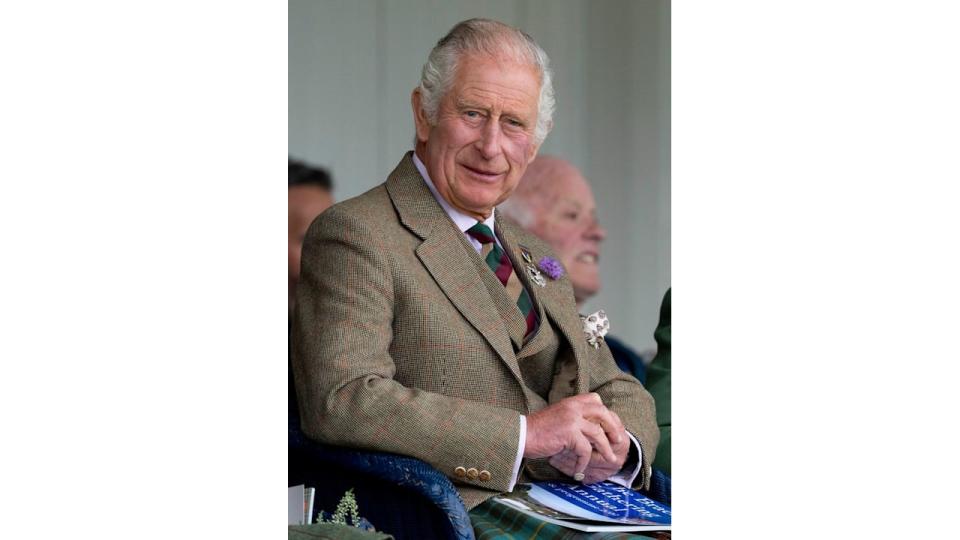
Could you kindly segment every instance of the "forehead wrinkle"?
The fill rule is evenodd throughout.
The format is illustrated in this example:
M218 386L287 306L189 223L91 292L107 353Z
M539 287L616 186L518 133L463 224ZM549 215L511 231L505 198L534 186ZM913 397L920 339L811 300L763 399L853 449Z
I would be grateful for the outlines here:
M477 80L467 80L463 82L461 93L471 90L481 93L491 93L518 100L525 99L529 99L533 100L537 97L535 93L528 92L518 85L510 84L502 84L497 82L483 79Z
M459 108L471 108L525 118L535 111L525 111L522 109L532 109L529 104L525 104L523 98L508 96L493 91L467 87L459 93L455 101Z

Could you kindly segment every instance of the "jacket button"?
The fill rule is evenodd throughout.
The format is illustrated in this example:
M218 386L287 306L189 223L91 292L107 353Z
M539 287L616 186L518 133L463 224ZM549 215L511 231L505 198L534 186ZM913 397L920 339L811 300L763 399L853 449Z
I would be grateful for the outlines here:
M467 478L471 480L476 480L479 474L478 470L476 468L470 467L466 472Z
M459 478L463 478L466 474L466 470L463 466L459 466L455 468L454 472L455 476Z
M479 472L479 480L485 482L491 479L491 473L487 470L483 470Z

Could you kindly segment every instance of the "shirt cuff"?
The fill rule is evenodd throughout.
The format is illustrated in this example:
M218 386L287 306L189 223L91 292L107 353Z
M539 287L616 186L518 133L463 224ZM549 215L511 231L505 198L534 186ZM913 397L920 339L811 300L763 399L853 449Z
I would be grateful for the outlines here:
M642 454L642 448L636 438L631 433L627 432L628 435L634 448L636 448L638 457L636 465L631 470L623 469L614 475L608 478L608 480L625 487L630 488L635 480L641 469L643 463Z
M526 422L525 415L519 415L520 423L518 448L513 469L513 473L507 491L512 491L517 481L525 449L526 429Z

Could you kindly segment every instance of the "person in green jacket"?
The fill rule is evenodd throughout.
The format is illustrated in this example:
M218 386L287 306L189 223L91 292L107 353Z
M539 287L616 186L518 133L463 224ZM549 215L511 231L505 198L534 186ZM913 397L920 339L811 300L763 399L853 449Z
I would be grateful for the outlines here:
M662 302L658 326L654 334L655 339L658 345L658 351L647 371L647 381L646 388L655 399L657 419L661 435L653 467L661 470L669 476L671 472L671 356L670 348L671 334L671 290L668 289Z

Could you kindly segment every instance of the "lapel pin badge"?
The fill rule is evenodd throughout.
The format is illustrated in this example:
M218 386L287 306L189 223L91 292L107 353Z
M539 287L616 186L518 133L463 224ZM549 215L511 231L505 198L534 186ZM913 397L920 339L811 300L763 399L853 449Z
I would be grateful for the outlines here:
M546 281L543 276L537 268L530 264L526 264L526 269L529 276L534 283L540 287L545 287Z
M531 264L533 263L533 259L528 249L522 245L517 246L520 248L522 258L526 263Z
M545 287L546 281L538 268L533 263L533 258L528 248L522 245L518 245L521 253L521 256L525 264L524 265L527 274L533 283L540 287Z

